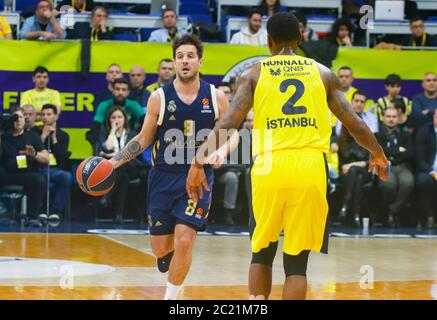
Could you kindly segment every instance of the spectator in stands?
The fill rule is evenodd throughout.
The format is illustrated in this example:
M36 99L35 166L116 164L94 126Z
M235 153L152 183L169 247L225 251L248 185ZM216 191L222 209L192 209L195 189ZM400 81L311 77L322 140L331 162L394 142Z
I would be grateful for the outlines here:
M108 111L111 107L116 106L124 108L128 116L129 127L134 130L138 130L142 125L145 116L145 112L141 106L135 101L126 98L129 96L129 83L127 79L121 78L116 78L113 83L114 88L113 91L113 98L102 102L97 108L96 113L93 120L95 127L99 128L95 131L100 131L100 126L104 125L105 120L108 114ZM97 133L96 136L100 136Z
M137 65L131 67L129 74L130 90L129 99L137 101L143 108L147 108L147 102L150 96L150 92L146 88L144 83L146 78L144 67Z
M398 125L402 132L408 132L412 133L413 131L413 122L411 121L411 117L407 115L406 111L406 107L404 99L400 98L395 98L393 103L394 107L398 113Z
M53 11L52 2L48 0L39 0L36 8L35 15L30 17L25 20L22 27L20 31L19 38L29 40L44 40L65 39L66 34L62 28L57 20Z
M281 5L280 0L261 0L260 4L257 8L262 14L264 16L270 17L274 14L278 12L285 12L286 8L285 7Z
M128 117L125 108L118 106L109 108L105 121L104 131L101 132L99 141L100 143L99 152L99 156L109 159L121 150L137 133L133 131L130 131ZM123 222L123 216L127 197L128 185L130 180L136 178L138 175L138 168L135 163L135 161L131 161L116 169L116 182L113 188L108 195L107 198L112 206L115 213L115 220L118 224Z
M353 70L351 67L347 66L341 66L338 71L338 77L340 82L341 88L341 89L344 93L346 97L349 101L352 101L352 96L357 90L357 88L353 87L352 84L354 80L353 74Z
M331 43L340 47L340 46L351 47L353 46L351 38L352 36L353 30L353 26L348 18L338 18L334 23L332 27L332 30L328 37Z
M437 131L437 109L435 109L433 113L433 121L424 125L418 130L415 143L416 149L416 163L417 175L416 179L419 196L424 214L427 219L426 226L431 229L434 225L434 218L435 210L437 207Z
M437 74L434 72L427 72L423 78L422 85L424 92L418 95L413 98L412 107L412 120L415 126L420 126L426 123L432 122L432 117L433 113L437 108Z
M388 108L394 108L394 100L397 98L404 100L404 103L407 109L406 110L408 116L411 112L411 108L410 103L407 97L400 96L400 92L402 87L402 81L399 75L395 74L391 74L386 77L385 82L385 88L387 92L387 96L383 97L380 97L377 101L376 109L376 113L380 121L383 121L384 117L384 111Z
M158 81L149 85L146 89L151 93L157 89L164 86L165 85L172 80L175 74L174 64L172 59L168 59L166 58L161 60L158 66Z
M305 15L301 12L296 12L295 15L298 19L299 20L300 30L303 37L302 41L313 41L318 40L318 37L314 30L307 25L307 19Z
M22 94L20 102L21 107L29 104L34 106L36 110L40 111L43 105L48 104L52 104L56 105L58 109L58 113L60 113L61 107L61 99L59 91L52 89L48 89L49 77L48 69L42 66L37 66L33 73L32 80L35 85L35 88L26 91Z
M398 215L403 206L408 200L411 193L414 187L414 177L412 173L412 167L414 154L412 138L409 132L402 131L398 125L399 120L397 110L393 108L388 108L384 110L383 124L380 131L376 135L379 143L382 147L387 158L390 162L391 168L387 181L379 181L379 187L383 198L384 206L388 208L388 227L394 227L397 225Z
M106 75L107 87L102 91L98 92L95 96L94 103L95 110L100 103L113 97L112 90L113 92L113 81L118 78L122 78L123 77L123 73L121 68L118 64L114 63L110 65L109 66L106 73Z
M161 17L164 28L159 29L152 32L147 42L155 42L166 43L171 42L177 37L181 37L186 34L187 34L187 30L185 28L177 27L177 15L175 9L167 8L163 10Z
M81 13L90 12L94 9L95 5L93 0L62 0L57 6L55 10L57 11L55 12L60 12L62 7L65 6L69 6L77 13Z
M365 92L358 90L352 95L352 108L357 115L364 121L373 133L378 132L378 119L376 115L369 111L366 112L364 111L366 104L367 97ZM342 125L340 121L337 121L336 126L336 133L339 137L342 129Z
M353 226L358 227L360 226L360 217L361 213L364 187L365 184L371 181L371 175L368 171L368 165L369 155L368 151L363 148L353 139L348 131L345 127L342 127L341 133L339 137L339 166L341 174L341 179L344 186L344 197L342 206L339 215L340 220L344 221L349 218L352 213L353 217Z
M68 38L71 39L90 39L91 41L108 40L113 40L113 34L108 28L107 23L108 19L108 15L107 11L104 7L100 6L96 6L92 11L91 16L91 23L85 22L79 22L74 24L74 28L67 30Z
M18 115L18 119L15 121L11 130L2 136L1 148L2 148L0 163L0 185L4 186L13 184L23 186L25 192L28 197L27 216L31 219L36 219L43 202L45 193L47 186L46 178L39 170L39 165L47 165L49 162L49 154L45 148L38 135L32 130L28 131L24 131L25 121L21 108L10 111Z
M25 120L25 129L28 130L34 128L37 121L37 112L34 106L30 104L27 104L22 106L23 113Z
M429 47L437 45L435 38L429 34L425 32L424 20L420 17L416 17L410 20L410 26L411 34L404 39L402 44L405 46L422 47Z
M72 177L68 163L71 153L68 149L69 145L69 135L57 125L58 116L58 111L56 106L52 104L46 104L41 108L43 126L38 126L33 129L39 136L45 147L49 151L50 165L49 182L55 186L50 189L51 195L54 194L50 202L50 212L39 216L40 220L49 222L52 226L59 225L60 217L64 216L66 200L69 196L71 192L72 181ZM48 175L48 168L45 166L40 169L42 173L46 176Z
M233 35L230 41L230 44L239 45L250 45L263 46L267 45L267 33L266 29L262 27L262 12L256 9L250 11L248 18L248 25L241 28L240 32Z
M7 20L2 16L0 16L0 40L6 39L7 40L12 40L13 38L12 34L12 30Z
M231 103L233 95L232 87L230 83L226 82L221 82L215 87L218 89L222 91L228 99L229 103Z

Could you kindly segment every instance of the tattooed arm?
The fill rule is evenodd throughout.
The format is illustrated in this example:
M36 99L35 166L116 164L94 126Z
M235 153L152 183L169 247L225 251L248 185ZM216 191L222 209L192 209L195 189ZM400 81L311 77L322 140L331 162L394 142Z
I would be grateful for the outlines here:
M160 109L160 98L158 93L154 92L150 97L148 101L147 108L147 114L144 121L141 132L137 135L119 152L111 159L109 160L115 169L121 166L125 163L135 158L142 153L144 149L148 147L153 141L157 128L157 123L159 115Z
M369 128L359 116L353 111L349 102L340 88L340 83L337 77L326 67L318 63L319 70L326 89L328 101L328 105L333 114L338 118L353 137L360 145L371 153L371 157L369 163L369 172L375 169L375 173L384 181L387 179L388 175L387 169L389 165L382 148L378 143L374 135Z
M203 188L210 190L203 170L203 166L207 157L226 143L228 139L220 139L219 131L224 129L233 131L238 129L253 105L253 97L257 81L258 81L260 72L260 65L257 64L242 73L237 82L237 90L233 100L229 108L216 124L215 129L211 132L206 141L199 149L193 161L187 178L186 189L188 195L193 201L197 201L198 197L203 198ZM232 135L236 135L236 130Z

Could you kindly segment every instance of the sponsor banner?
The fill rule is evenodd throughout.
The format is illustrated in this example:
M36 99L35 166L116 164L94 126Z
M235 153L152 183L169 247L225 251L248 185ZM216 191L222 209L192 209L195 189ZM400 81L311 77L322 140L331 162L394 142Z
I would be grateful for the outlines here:
M73 159L82 159L91 155L91 148L85 138L86 129L91 127L93 115L97 106L94 105L94 95L106 88L105 74L107 67L113 63L119 63L126 77L131 65L143 65L147 74L146 85L157 81L156 71L159 61L164 58L172 57L172 50L170 44L112 42L93 42L91 49L90 72L86 78L81 75L81 42L5 41L0 41L0 112L19 105L21 93L34 87L32 80L32 72L37 65L46 66L50 72L49 87L61 92L62 112L59 122L59 126L66 129L72 136L70 148ZM421 80L425 71L436 70L437 52L427 51L391 51L360 49L340 49L337 58L334 62L334 70L343 65L350 65L354 70L355 79L354 86L367 91L370 98L375 99L386 94L383 79L390 73L398 73L404 80L401 94L411 97L421 92ZM270 54L267 47L241 46L231 46L224 44L204 44L204 61L200 70L204 80L216 84L223 80L228 81Z

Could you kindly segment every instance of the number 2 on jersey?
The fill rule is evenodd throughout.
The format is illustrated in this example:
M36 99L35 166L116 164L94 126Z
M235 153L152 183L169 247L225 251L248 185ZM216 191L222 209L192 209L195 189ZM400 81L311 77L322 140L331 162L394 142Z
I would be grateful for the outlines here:
M280 85L280 92L285 93L289 86L294 86L296 89L295 93L289 98L282 108L282 112L287 115L295 115L304 114L307 112L307 108L304 106L295 106L295 103L303 96L305 89L304 84L300 80L294 79L287 79L282 81Z

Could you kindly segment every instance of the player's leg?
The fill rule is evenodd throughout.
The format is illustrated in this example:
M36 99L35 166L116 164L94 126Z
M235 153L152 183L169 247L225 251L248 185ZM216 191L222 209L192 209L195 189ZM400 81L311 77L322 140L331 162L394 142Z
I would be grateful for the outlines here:
M168 281L173 284L178 286L182 285L187 275L192 262L192 250L194 242L196 238L196 230L190 226L183 224L177 224L175 228L174 243L174 253L173 258L171 262L168 277Z
M249 300L263 300L268 299L271 292L272 282L272 266L276 252L278 244L278 242L272 242L268 247L261 250L260 252L252 254L252 259L249 271Z
M151 246L153 253L157 258L157 266L159 271L163 273L167 272L169 268L172 258L174 250L174 234L170 234L166 235L150 235Z
M309 251L327 252L327 226L328 206L326 198L327 184L327 167L322 154L306 154L302 153L295 156L290 165L294 173L291 186L288 192L287 206L284 209L284 269L286 277L283 290L283 299L305 299L307 287L307 279L306 275Z
M272 180L276 173L272 172L265 174L265 172L261 172L262 168L258 163L262 163L261 157L258 157L251 171L249 185L251 197L252 209L250 212L250 224L249 229L251 237L252 257L251 265L249 271L249 299L268 299L271 291L272 281L272 266L276 252L279 236L283 226L282 219L282 212L284 205L283 197Z
M282 298L285 300L303 300L306 298L307 286L307 279L306 277L307 265L310 251L305 250L297 255L289 255L284 252L283 260L284 268L286 276L285 282L283 287L283 291Z

